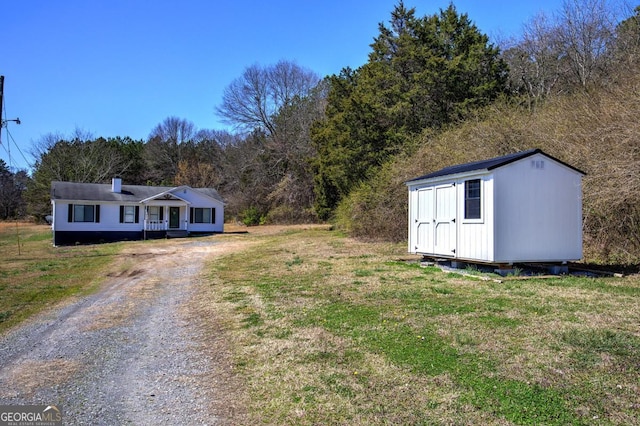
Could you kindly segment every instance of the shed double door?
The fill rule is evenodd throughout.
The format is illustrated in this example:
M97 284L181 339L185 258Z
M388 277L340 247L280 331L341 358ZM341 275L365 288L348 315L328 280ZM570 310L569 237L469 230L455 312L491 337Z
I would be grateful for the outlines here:
M457 235L456 222L456 189L455 184L448 184L418 189L415 230L416 234L416 252L450 257L455 256Z

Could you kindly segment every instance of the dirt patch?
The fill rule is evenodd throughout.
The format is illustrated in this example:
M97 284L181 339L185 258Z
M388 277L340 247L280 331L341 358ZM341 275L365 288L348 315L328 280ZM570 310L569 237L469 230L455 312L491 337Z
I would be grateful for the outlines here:
M44 386L54 386L64 382L80 368L80 364L73 360L55 359L53 360L27 360L3 370L0 376L1 380L17 384L16 386L4 388L0 386L0 398L14 398L20 396L32 396L35 390Z

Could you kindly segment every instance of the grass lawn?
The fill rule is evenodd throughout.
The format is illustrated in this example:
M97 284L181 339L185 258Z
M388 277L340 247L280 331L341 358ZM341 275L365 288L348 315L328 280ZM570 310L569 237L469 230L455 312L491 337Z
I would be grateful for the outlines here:
M323 228L289 230L275 235L246 235L256 241L250 250L214 259L208 266L208 275L201 296L221 322L233 355L235 371L244 379L250 424L341 424L348 425L393 424L509 424L564 425L575 424L620 425L639 424L640 411L640 277L598 279L567 277L521 280L485 281L407 262L406 246L360 243Z
M90 246L64 247L53 248L51 231L49 226L10 222L0 222L0 332L4 331L36 313L70 296L87 294L96 289L103 276L103 270L114 258L122 245L116 244L109 244Z
M199 297L208 314L203 316L217 334L222 333L233 359L234 370L244 385L237 400L247 404L248 424L300 425L323 424L365 425L376 424L446 424L627 425L640 423L640 277L602 278L507 279L500 283L442 271L407 261L406 246L357 242L325 227L286 227L279 233L250 232L242 235L220 235L217 240L246 241L245 250L213 258L208 265ZM118 244L53 248L49 227L6 223L0 225L0 332L58 301L94 291L124 245Z

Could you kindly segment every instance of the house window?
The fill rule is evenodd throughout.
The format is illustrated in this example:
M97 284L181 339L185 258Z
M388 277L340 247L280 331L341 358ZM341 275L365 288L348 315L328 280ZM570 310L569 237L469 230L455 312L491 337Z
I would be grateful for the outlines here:
M481 181L482 180L478 179L471 180L465 181L465 202L464 206L465 210L464 215L465 219L481 219Z
M215 208L191 208L190 213L190 223L215 223Z
M149 221L153 223L157 223L161 221L163 219L162 216L162 207L158 206L149 206L148 210L149 218L148 216Z
M70 204L69 207L68 222L99 222L99 205L92 205Z
M139 206L120 206L120 223L139 223Z

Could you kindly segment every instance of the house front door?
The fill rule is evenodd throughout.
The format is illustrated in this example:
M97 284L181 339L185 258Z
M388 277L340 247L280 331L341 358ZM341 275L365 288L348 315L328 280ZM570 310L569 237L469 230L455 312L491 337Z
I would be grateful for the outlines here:
M169 228L172 229L176 229L180 228L180 208L178 207L169 207Z

